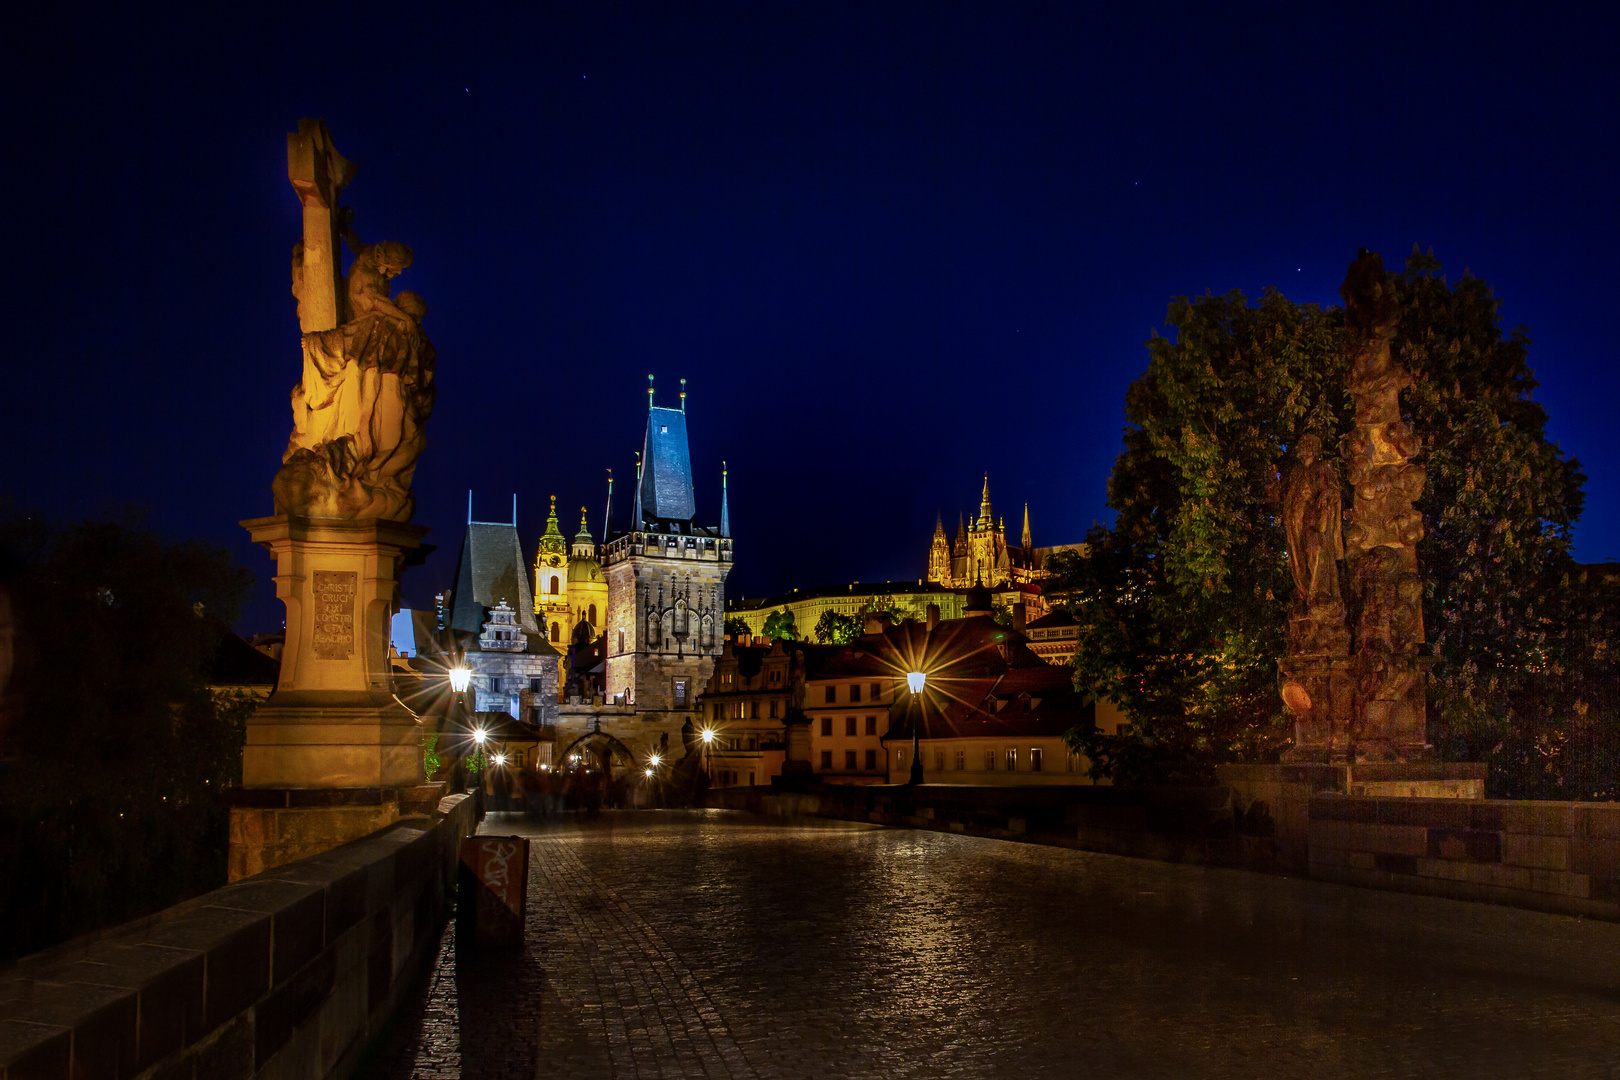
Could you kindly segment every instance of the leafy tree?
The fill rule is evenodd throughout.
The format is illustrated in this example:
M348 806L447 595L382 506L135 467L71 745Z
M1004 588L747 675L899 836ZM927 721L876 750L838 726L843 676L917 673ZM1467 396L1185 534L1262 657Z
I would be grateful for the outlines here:
M772 641L781 639L790 640L798 640L798 635L793 614L785 607L767 616L762 628L761 636Z
M1057 589L1082 624L1076 680L1122 706L1132 724L1120 737L1076 730L1071 741L1092 759L1094 772L1125 782L1194 780L1221 761L1269 759L1288 745L1293 725L1275 693L1275 667L1293 591L1277 505L1288 450L1308 432L1337 447L1354 420L1345 389L1341 309L1295 304L1271 289L1253 306L1240 293L1172 301L1167 321L1175 335L1150 339L1148 370L1127 391L1125 446L1108 485L1116 523L1089 533L1090 558L1056 555ZM1529 398L1536 384L1527 365L1528 339L1521 329L1502 335L1495 301L1485 284L1467 275L1454 286L1437 276L1440 264L1416 252L1393 282L1404 313L1393 348L1417 380L1402 402L1423 444L1428 483L1419 505L1428 529L1418 555L1428 582L1424 610L1427 633L1436 650L1430 723L1446 748L1481 750L1482 742L1446 738L1443 733L1506 716L1532 620L1517 618L1543 598L1570 566L1569 541L1582 502L1580 466L1545 439L1545 412Z
M750 635L752 632L746 620L739 616L731 616L726 619L724 625L724 633L734 638Z
M4 701L6 747L0 782L0 957L29 952L83 931L132 918L224 884L228 817L218 800L220 790L239 782L244 724L255 703L251 698L213 695L207 687L208 667L253 578L224 551L195 542L167 543L138 520L86 521L57 529L16 513L0 513L0 545L12 566L3 585L17 610L16 668Z
M863 627L863 621L855 615L844 615L829 609L822 612L813 631L816 640L821 643L844 644L851 642L861 635Z

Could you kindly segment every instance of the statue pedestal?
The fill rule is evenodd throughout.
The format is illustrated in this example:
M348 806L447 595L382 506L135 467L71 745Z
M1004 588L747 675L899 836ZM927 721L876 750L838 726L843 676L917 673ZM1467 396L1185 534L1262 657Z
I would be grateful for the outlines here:
M233 880L346 842L387 826L411 809L411 792L423 784L420 723L394 696L389 659L389 629L398 599L399 574L428 529L386 520L330 520L279 516L243 521L254 541L266 547L277 561L276 593L286 606L286 638L277 690L247 721L242 790L232 793L230 871Z

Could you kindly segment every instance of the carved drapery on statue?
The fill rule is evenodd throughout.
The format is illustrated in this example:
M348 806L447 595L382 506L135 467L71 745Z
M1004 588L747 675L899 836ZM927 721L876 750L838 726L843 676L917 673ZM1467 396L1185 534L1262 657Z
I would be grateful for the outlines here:
M391 296L391 280L412 263L411 249L396 242L363 245L350 227L348 211L337 204L338 195L354 174L354 167L338 155L323 123L306 119L289 138L289 176L304 205L304 235L294 250L292 279L303 335L303 375L291 393L294 427L272 488L276 513L310 518L410 520L415 508L410 484L425 441L424 429L433 404L434 349L420 326L427 306L414 292ZM338 239L346 240L356 256L347 277L337 279Z
M1355 410L1355 424L1344 445L1345 474L1355 493L1352 509L1343 511L1342 542L1337 531L1342 502L1341 484L1314 436L1302 437L1284 496L1285 527L1297 598L1289 619L1288 654L1279 661L1281 694L1297 723L1293 760L1405 759L1425 754L1424 675L1427 669L1416 546L1423 534L1422 516L1413 506L1424 487L1424 469L1409 460L1421 446L1400 413L1399 394L1413 379L1393 358L1391 344L1401 313L1379 256L1362 249L1340 290L1345 303L1344 349L1350 365L1348 388ZM1359 613L1352 642L1339 589L1337 559L1344 559L1351 596Z

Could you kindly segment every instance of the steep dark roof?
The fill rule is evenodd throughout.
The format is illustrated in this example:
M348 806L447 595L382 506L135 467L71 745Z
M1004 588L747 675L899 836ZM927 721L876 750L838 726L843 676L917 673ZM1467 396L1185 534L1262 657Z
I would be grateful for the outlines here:
M644 443L642 473L640 490L643 521L665 520L691 522L696 514L684 410L651 406Z
M1077 625L1077 621L1066 609L1058 609L1041 618L1026 624L1026 629L1041 629L1073 626Z
M527 570L516 527L506 524L472 522L468 524L455 579L451 628L460 633L477 635L482 631L488 609L504 598L516 611L520 625L528 634L538 634Z
M211 686L261 686L274 687L279 677L280 662L258 650L221 623L216 626L218 644L207 671L207 683Z
M1075 726L1095 719L1095 704L1073 689L1066 671L1048 666L1047 670L1058 679L1031 669L1014 670L999 679L979 678L951 684L948 692L928 692L920 723L922 738L1014 738L1034 736L1061 736ZM890 709L890 727L883 739L910 739L912 721L916 716L903 699Z

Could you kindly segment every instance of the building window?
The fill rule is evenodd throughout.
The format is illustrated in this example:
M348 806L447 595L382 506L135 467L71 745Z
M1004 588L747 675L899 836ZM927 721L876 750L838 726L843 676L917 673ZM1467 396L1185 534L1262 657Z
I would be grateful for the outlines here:
M1066 755L1066 771L1072 773L1077 771L1078 755L1074 750L1069 750Z
M549 590L550 594L555 596L560 594L560 579L556 576L551 576Z
M857 735L857 717L846 717L845 730L846 737Z
M543 693L543 680L540 678L529 678L529 688L531 693L538 694Z
M592 603L588 609L588 622L594 627L598 621L597 607Z
M1043 760L1043 749L1039 747L1035 747L1030 749L1030 768L1032 772L1041 772Z
M853 750L845 750L845 770L854 772L857 768L857 751Z
M821 733L823 737L831 737L832 733L832 717L823 717L821 724Z
M881 699L881 685L878 681L870 684L870 699L875 702Z
M769 719L778 719L778 700L773 698L769 702Z
M747 749L751 751L758 751L758 740L757 736L749 736L747 740Z
M780 684L782 672L778 669L772 669L769 674L769 683L774 686Z
M942 749L937 749L934 755L934 767L936 772L943 772L945 769L945 751Z
M821 769L829 772L832 768L832 751L828 750L823 750L820 755L821 765Z
M984 764L985 771L995 771L995 752L992 748L984 751L985 766Z
M1013 772L1017 770L1018 751L1014 748L1007 748L1005 752L1006 762L1005 767L1007 772Z
M858 703L861 699L861 687L859 683L851 684L850 689L850 694L849 701L852 703Z
M877 716L867 716L865 719L865 733L870 736L875 736L877 733Z
M687 705L687 697L688 679L674 679L674 707L679 708L685 708Z
M865 769L868 771L876 771L878 767L877 762L877 750L869 749L865 751Z
M618 651L621 655L625 650L625 640L624 633L622 630L618 632Z
M560 624L554 621L550 627L549 638L551 642L556 643L560 641Z
M825 692L824 696L826 704L832 704L836 703L836 686L829 685L825 688Z
M760 703L757 699L751 702L751 719L759 719L761 714L760 711Z
M966 754L964 749L959 749L956 751L955 764L956 771L963 771L966 767Z

